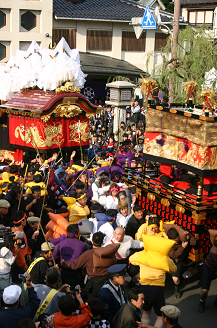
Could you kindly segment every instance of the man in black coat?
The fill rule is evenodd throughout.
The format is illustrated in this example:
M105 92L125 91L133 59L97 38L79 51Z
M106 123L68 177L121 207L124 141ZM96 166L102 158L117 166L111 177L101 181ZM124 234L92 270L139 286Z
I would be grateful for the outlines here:
M125 230L125 234L130 236L134 239L135 239L135 235L137 232L139 228L142 224L146 223L146 221L144 213L142 210L142 207L138 205L135 205L133 209L134 215L131 216L128 222Z
M121 308L116 315L113 320L113 327L118 328L137 328L137 322L141 322L142 312L141 308L142 309L144 302L144 295L142 291L139 287L135 287L130 290L128 296L128 303L121 307Z

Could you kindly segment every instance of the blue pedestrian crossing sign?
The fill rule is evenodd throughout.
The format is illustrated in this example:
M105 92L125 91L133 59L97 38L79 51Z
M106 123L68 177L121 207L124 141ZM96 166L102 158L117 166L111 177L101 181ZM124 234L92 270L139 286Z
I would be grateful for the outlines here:
M156 22L148 6L146 6L146 9L143 17L142 24L142 28L147 30L150 29L156 29Z

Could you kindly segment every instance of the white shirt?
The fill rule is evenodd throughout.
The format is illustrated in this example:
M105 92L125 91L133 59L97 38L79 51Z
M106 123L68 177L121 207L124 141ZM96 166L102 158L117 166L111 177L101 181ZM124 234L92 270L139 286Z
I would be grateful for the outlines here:
M100 226L100 227L98 231L103 233L104 235L105 233L104 241L103 239L103 244L105 244L109 242L114 236L114 230L112 225L108 222L107 222Z
M95 182L94 182L91 187L92 187L92 189L93 195L92 200L94 200L98 201L98 197L99 197L98 193L98 189L99 189L96 184Z
M4 247L3 246L0 250L0 275L6 274L10 273L11 269L11 265L14 263L15 259L15 258L12 254L12 253L8 248Z
M131 214L126 217L124 216L120 213L118 213L117 216L116 222L117 226L125 228L126 227L129 220L131 216Z
M143 242L135 240L130 236L126 235L125 234L123 242L119 242L114 238L113 238L106 244L108 245L114 243L119 243L120 245L120 246L117 252L121 257L122 258L125 259L130 256L130 249L132 248L134 249L139 248L137 249L143 248ZM119 259L120 259L117 254L116 253L116 258Z
M106 205L106 201L108 194L108 190L109 192L110 185L100 188L98 188L98 202L103 206L106 208L107 208Z
M118 198L117 197L109 196L111 195L107 196L106 201L106 205L107 209L113 209L117 210L118 200Z

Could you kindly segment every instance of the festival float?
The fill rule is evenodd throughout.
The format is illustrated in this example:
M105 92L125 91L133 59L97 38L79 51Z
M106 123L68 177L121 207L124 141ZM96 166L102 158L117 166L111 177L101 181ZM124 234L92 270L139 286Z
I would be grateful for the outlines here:
M189 258L194 261L201 261L210 248L210 236L203 231L210 229L216 229L217 215L217 117L215 110L214 90L208 89L204 90L199 94L202 105L196 105L197 82L191 81L183 85L187 98L185 104L157 104L152 93L156 87L156 82L147 78L143 80L143 91L148 101L146 105L147 109L145 139L143 153L143 171L139 177L132 174L133 170L126 165L124 178L127 183L136 185L137 189L138 204L142 206L144 210L148 210L155 213L165 221L175 221L175 223L191 233L197 241L197 246L190 249Z
M54 49L41 49L35 41L33 41L27 51L17 51L16 56L12 56L6 65L0 67L1 76L0 79L0 133L1 137L0 150L0 157L12 161L21 161L23 158L23 151L35 149L38 154L70 149L72 147L88 147L89 143L89 129L90 119L96 114L97 108L84 96L80 93L80 89L84 86L86 75L81 71L80 64L79 53L77 49L71 49L63 37Z

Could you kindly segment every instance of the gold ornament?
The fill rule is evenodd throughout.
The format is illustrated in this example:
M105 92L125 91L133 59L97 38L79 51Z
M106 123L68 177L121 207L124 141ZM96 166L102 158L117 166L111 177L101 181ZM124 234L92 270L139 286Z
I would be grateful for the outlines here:
M80 141L78 132L78 128L77 123L73 122L71 122L69 126L70 130L70 138L69 142L75 142L79 143ZM80 129L81 141L85 142L89 140L89 132L86 132L86 131L88 127L88 122L86 121L87 122L83 121L85 122L80 122Z
M161 204L165 206L165 207L169 207L170 205L170 203L168 199L164 198L161 199Z
M45 124L42 128L43 129L44 127L44 132L45 138L43 139L38 130L37 126L33 125L25 129L25 127L21 124L22 125L16 127L15 132L15 137L18 138L20 137L27 144L32 143L32 145L36 144L37 147L45 148L46 147L50 147L55 144L57 144L57 137L59 134L61 138L63 138L62 129L62 124L60 123L54 123L54 125L53 126ZM31 133L29 133L29 128L31 131ZM63 140L63 139L59 142L60 144Z
M208 106L211 111L213 112L213 108L215 109L217 105L214 99L215 95L215 92L211 89L210 88L202 91L201 90L200 97L203 101L203 105L204 105L202 112L202 114L205 110L207 106Z
M95 116L95 114L93 113L86 113L86 118L90 120L91 118Z
M72 79L70 81L66 82L64 86L59 86L61 87L56 88L56 94L67 93L80 93L80 88L79 88L75 86L74 86L72 81L74 77L72 77Z
M155 197L156 198L154 194L152 193L148 193L147 196L147 198L153 201L155 201Z
M58 117L64 117L68 118L73 117L78 115L83 112L82 111L78 106L74 105L67 105L59 104L54 111L55 116Z
M178 204L177 204L175 208L176 211L183 214L185 213L185 209L182 205Z
M44 122L46 122L50 120L51 115L45 115L41 117L41 120Z
M195 96L194 91L196 94L198 86L197 82L191 81L188 82L185 82L183 85L183 89L185 90L187 97L186 101L185 101L186 103L189 98L191 94L192 95L194 99L195 102Z
M146 97L144 101L144 103L147 99L150 93L151 93L152 98L156 103L155 97L154 99L153 91L158 88L158 85L156 81L149 78L144 78L141 74L140 76L142 77L143 81L141 88L141 92L146 95Z

